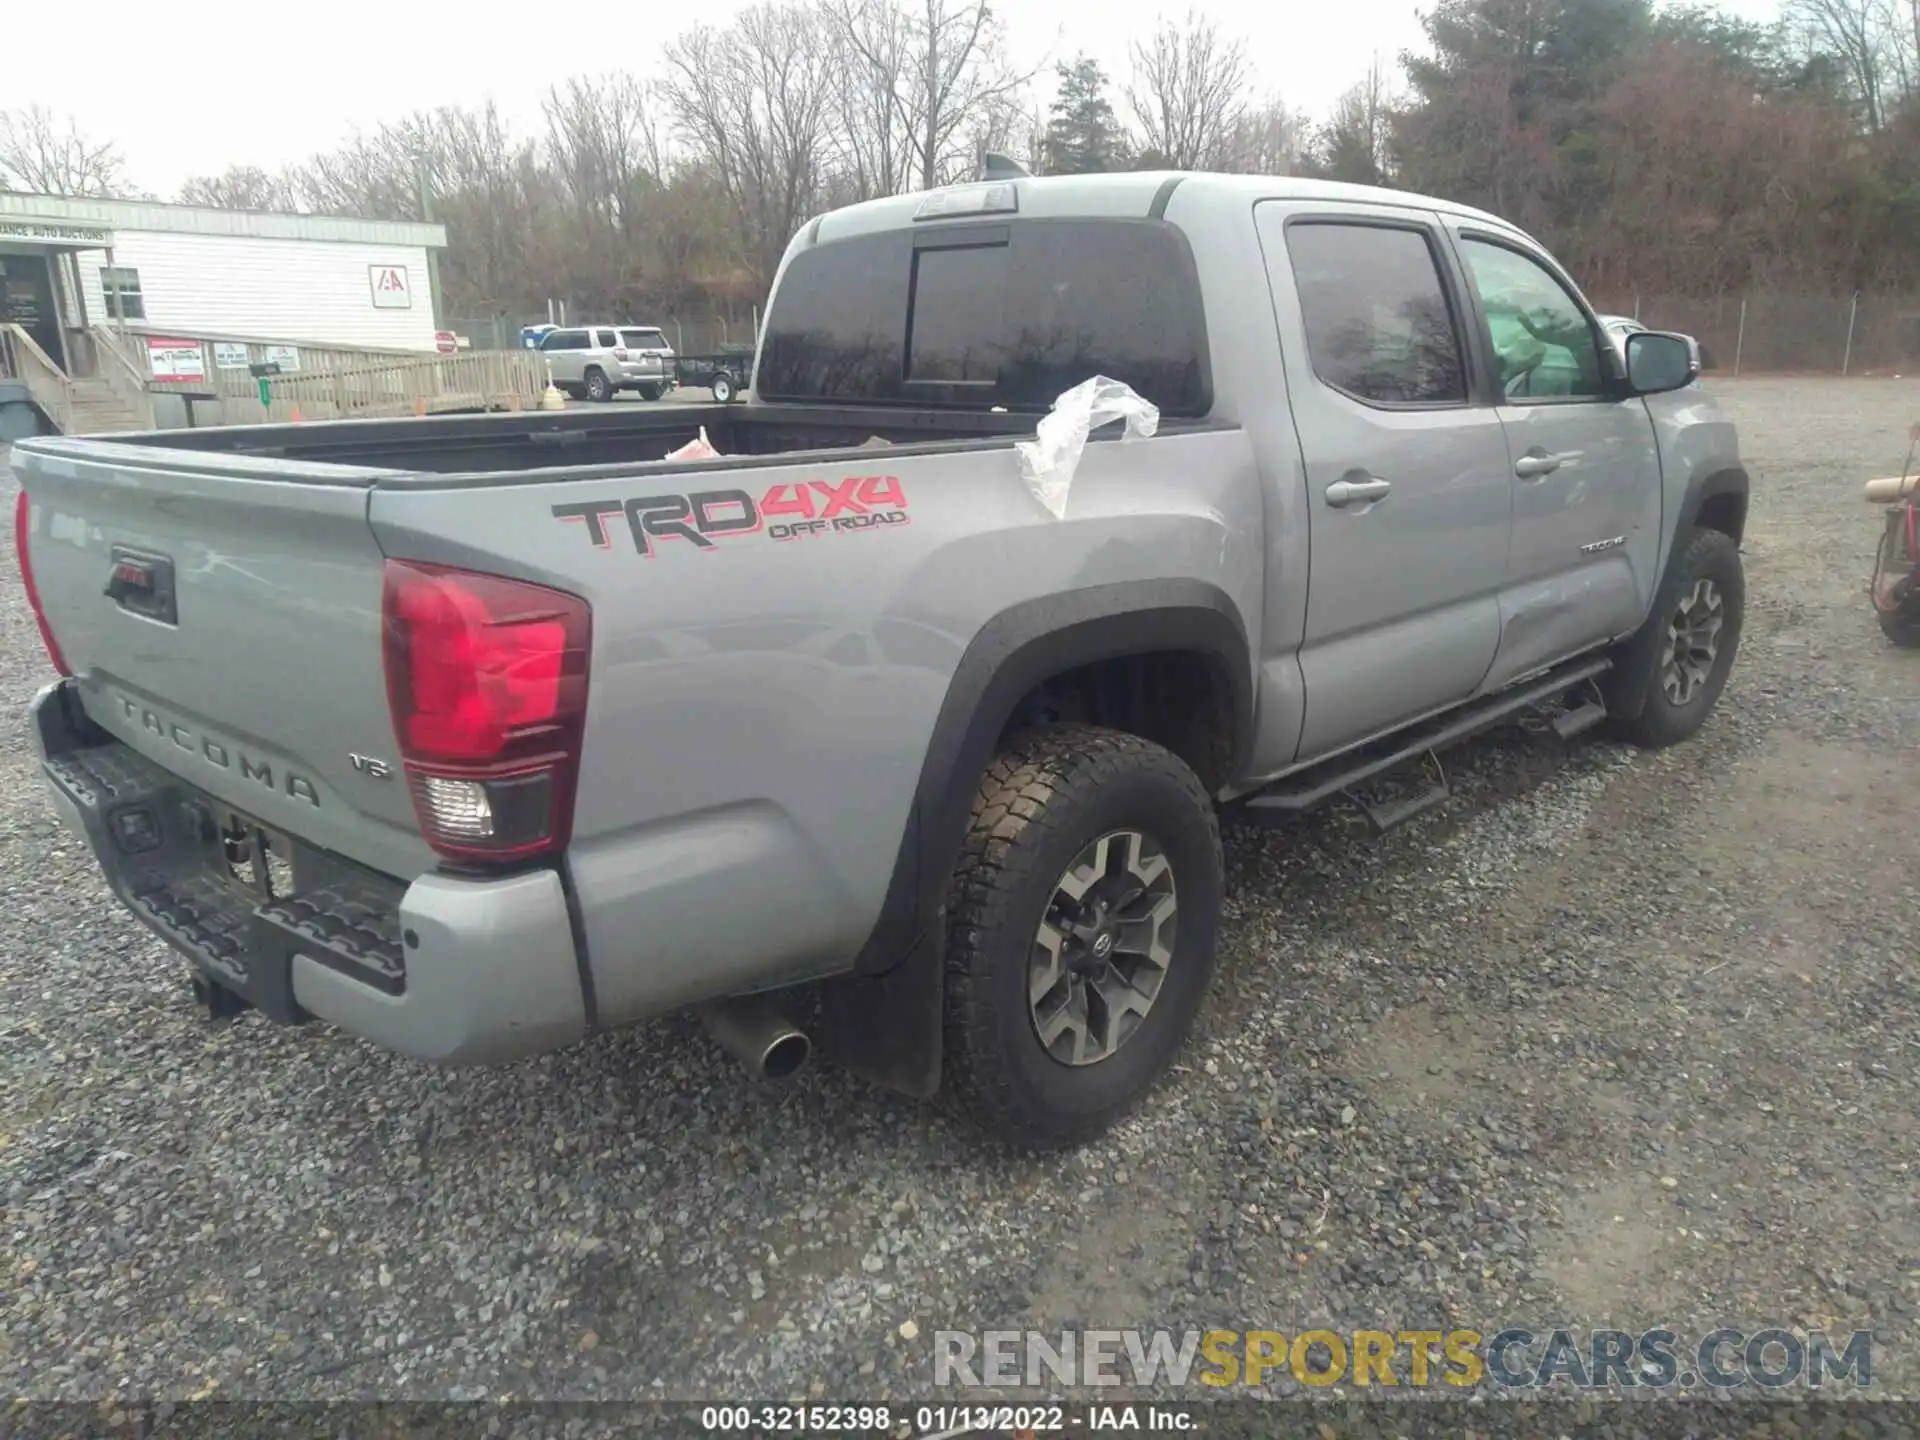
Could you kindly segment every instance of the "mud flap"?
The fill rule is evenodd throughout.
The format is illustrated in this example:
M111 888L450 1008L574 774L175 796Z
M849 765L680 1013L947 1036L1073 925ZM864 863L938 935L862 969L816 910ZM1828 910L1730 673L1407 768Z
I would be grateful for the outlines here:
M932 914L933 923L922 930L901 961L883 973L871 975L852 973L828 980L821 984L818 1043L823 1058L878 1086L922 1100L932 1097L939 1088L942 1068L945 909L942 905Z

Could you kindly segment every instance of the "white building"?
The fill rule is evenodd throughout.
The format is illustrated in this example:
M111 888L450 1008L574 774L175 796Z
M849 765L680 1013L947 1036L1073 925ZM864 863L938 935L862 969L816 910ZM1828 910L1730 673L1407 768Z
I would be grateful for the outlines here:
M137 335L188 340L228 338L326 346L431 351L435 348L437 295L436 252L447 245L441 225L230 211L179 205L0 193L0 325L20 324L50 358L73 374L85 373L86 332L102 325Z

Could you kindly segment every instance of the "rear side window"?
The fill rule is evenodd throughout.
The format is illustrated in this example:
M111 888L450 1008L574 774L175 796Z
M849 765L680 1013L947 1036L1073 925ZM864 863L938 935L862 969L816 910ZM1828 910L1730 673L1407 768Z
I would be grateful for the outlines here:
M594 344L596 348L605 349L614 348L618 342L614 333L609 330L597 331Z
M959 223L831 241L802 251L789 263L767 321L756 388L763 399L893 403L1045 410L1065 390L1100 373L1124 381L1171 416L1204 416L1212 402L1205 325L1195 266L1184 235L1166 222L1120 219L1076 220L1018 219L1004 224Z
M584 349L587 345L586 332L581 330L556 330L548 335L541 343L540 348L544 350L573 350Z
M1326 385L1365 402L1390 405L1463 403L1467 395L1467 376L1458 333L1428 236L1411 228L1300 221L1287 228L1287 244L1315 374Z

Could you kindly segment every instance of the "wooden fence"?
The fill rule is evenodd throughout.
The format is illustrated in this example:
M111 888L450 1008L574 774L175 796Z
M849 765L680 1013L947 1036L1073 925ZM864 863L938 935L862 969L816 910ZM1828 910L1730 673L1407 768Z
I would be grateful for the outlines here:
M128 327L115 338L153 396L178 395L194 402L196 424L235 424L354 418L386 418L465 411L536 408L547 381L545 367L532 351L464 351L448 355L410 351L323 346L230 335L197 334ZM150 338L184 342L182 355L149 346ZM280 374L254 376L251 366L279 364ZM266 385L266 403L261 400L262 377Z

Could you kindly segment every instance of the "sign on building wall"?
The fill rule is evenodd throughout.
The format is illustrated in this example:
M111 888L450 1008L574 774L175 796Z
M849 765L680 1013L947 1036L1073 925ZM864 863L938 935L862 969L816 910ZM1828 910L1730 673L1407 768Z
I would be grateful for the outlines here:
M224 342L215 342L213 346L215 367L222 370L246 370L249 365L249 356L247 347L244 343Z
M407 267L399 265L369 265L368 270L374 308L406 309L411 307L411 294Z
M278 365L280 373L291 373L299 370L299 350L296 346L280 344L264 346L264 360L268 363Z
M79 222L19 217L0 218L0 240L65 244L77 242L96 248L110 248L115 235L110 227Z
M147 342L150 373L156 381L204 381L206 377L205 356L201 342L194 341L148 337Z

